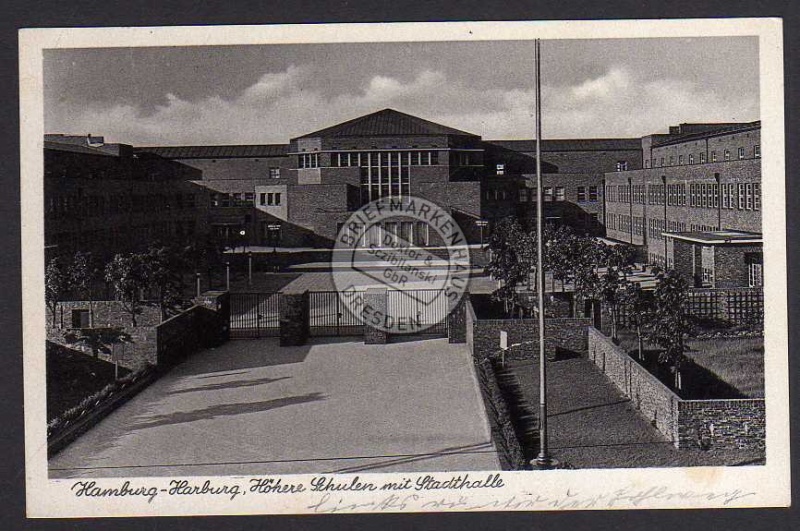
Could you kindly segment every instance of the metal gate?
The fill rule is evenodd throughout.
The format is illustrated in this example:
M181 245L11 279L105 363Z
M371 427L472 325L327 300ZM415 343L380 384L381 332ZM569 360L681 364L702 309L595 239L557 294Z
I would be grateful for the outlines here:
M309 292L309 333L313 336L363 336L363 321L359 316L353 315L342 301L338 292L334 291Z
M424 334L447 337L448 333L449 309L448 298L443 290L427 289L417 289L415 290L388 290L387 295L387 314L406 323L407 332L399 332L398 335Z
M276 293L232 293L230 297L230 335L231 339L240 338L254 338L278 336L280 331L279 312L279 305L280 295Z

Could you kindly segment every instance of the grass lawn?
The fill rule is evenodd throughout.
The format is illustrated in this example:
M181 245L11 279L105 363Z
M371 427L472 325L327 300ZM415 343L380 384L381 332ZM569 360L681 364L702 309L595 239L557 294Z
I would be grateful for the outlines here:
M46 373L47 383L47 416L48 420L55 418L68 409L77 405L86 397L100 390L108 384L114 382L114 364L103 361L81 352L48 342L47 347ZM120 367L118 376L122 377L130 371Z
M687 343L691 350L686 354L699 365L705 368L749 398L764 398L764 343L763 338L738 338L736 339L717 339L694 341Z

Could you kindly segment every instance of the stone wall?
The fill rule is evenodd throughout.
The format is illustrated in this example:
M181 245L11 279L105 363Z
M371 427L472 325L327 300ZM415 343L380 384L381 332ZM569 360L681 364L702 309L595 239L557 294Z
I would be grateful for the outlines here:
M731 399L719 400L680 401L678 412L678 447L692 447L702 443L714 448L747 449L764 449L766 435L765 416L765 403L763 399Z
M387 288L369 288L364 294L364 310L368 310L368 313L375 317L382 315L386 315L387 309ZM364 332L364 344L387 344L389 335L385 330L373 327L365 319Z
M589 358L616 386L625 396L631 399L632 403L646 419L674 444L677 440L677 414L680 398L598 330L590 328L588 332Z
M763 399L697 400L683 400L600 332L593 328L589 328L588 335L589 358L654 426L678 448L719 448L723 449L764 448L765 440L765 404Z
M471 302L466 302L467 327L465 340L476 358L481 359L500 352L500 331L506 331L508 335L508 346L520 344L509 349L505 359L536 359L538 354L538 321L534 319L480 319L476 317ZM545 322L545 352L550 360L559 355L579 354L584 356L587 351L587 329L591 324L591 318L547 318Z
M280 335L280 346L299 346L305 344L309 336L309 295L307 291L297 292L284 291L280 293L279 305Z

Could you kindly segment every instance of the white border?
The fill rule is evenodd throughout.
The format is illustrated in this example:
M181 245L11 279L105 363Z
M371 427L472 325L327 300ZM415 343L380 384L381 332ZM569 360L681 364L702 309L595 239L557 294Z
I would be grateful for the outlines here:
M620 469L502 473L506 487L501 491L469 493L474 505L487 504L478 510L524 510L728 507L788 506L790 502L789 420L786 256L785 252L784 133L782 25L780 19L707 19L697 20L406 23L377 24L124 28L26 29L20 31L22 267L26 477L28 517L304 513L316 497L303 495L242 496L231 502L225 498L197 496L189 499L158 497L151 503L136 499L108 498L104 499L76 498L68 492L73 480L47 480L44 333L45 327L43 273L43 104L42 51L49 48L304 43L561 39L636 38L758 35L760 42L760 80L762 135L763 224L766 283L765 323L767 431L767 465L752 467L727 467ZM609 502L617 488L632 493L663 487L676 495L642 499L619 497ZM725 504L723 498L680 496L679 492L754 492ZM384 511L445 511L465 508L413 502L404 508L390 507ZM535 492L548 499L533 506L501 503L522 492ZM458 493L442 491L424 495L428 499L457 499ZM142 478L149 485L165 486L170 478ZM352 507L352 512L379 511L372 505ZM369 502L363 495L353 494L345 498L354 502ZM584 500L580 507L554 500ZM120 480L98 480L98 484L119 485ZM302 481L312 476L286 476L287 480ZM391 475L369 475L370 479Z

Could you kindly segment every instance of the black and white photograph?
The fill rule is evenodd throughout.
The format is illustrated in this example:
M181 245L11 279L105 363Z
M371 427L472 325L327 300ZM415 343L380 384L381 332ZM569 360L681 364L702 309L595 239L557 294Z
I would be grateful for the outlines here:
M554 510L787 506L789 502L788 378L781 24L772 18L704 21L425 23L219 27L32 29L20 32L24 342L28 516L70 516Z

